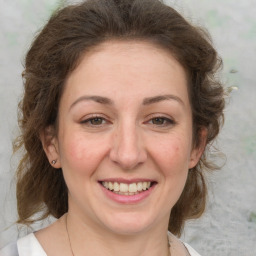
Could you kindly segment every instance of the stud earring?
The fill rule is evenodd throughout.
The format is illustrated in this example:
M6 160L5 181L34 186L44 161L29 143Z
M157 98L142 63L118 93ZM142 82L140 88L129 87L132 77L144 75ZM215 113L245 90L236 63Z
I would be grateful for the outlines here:
M57 160L52 160L51 162L54 166L56 164Z

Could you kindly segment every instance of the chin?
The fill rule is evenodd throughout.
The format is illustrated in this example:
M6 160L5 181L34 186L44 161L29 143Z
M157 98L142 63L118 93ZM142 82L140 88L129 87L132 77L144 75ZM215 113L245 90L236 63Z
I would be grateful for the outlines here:
M107 229L112 231L114 233L121 235L131 235L143 232L150 228L153 224L154 222L149 216L147 217L143 215L136 213L119 213L121 214L116 214L108 219L105 218L104 224Z

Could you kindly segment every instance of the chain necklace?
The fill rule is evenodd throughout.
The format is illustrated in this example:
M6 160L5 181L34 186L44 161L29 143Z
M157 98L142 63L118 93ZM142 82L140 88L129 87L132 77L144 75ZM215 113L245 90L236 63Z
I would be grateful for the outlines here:
M72 256L75 256L73 251L70 238L67 225L67 213L66 215L65 222L66 230L69 242L69 246L72 254ZM169 237L167 234L168 249L168 256L171 256L170 248L171 246L171 242Z
M65 222L66 230L69 242L69 246L72 254L72 256L74 256L74 253L72 247L70 238L67 225L67 213L66 215Z

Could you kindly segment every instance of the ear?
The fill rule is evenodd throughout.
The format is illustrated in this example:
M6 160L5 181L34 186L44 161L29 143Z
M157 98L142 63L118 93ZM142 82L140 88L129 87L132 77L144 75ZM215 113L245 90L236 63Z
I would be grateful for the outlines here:
M204 152L206 144L208 131L206 127L202 127L198 135L200 137L199 140L199 145L193 147L192 151L191 152L189 165L189 169L190 169L196 166L196 165L199 161L201 157Z
M60 157L59 155L58 142L56 135L55 130L53 126L49 126L46 128L41 132L40 133L40 139L44 150L50 164L55 168L61 168Z

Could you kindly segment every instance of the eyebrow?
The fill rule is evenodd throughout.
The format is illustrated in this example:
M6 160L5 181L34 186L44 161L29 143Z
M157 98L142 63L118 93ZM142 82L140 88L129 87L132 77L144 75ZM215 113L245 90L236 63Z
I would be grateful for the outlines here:
M178 102L183 105L185 105L183 101L177 96L169 94L167 95L160 95L152 97L145 98L142 103L144 105L148 105L156 103L167 100L174 100ZM76 101L71 104L70 109L75 105L80 102L83 101L92 101L105 105L114 105L114 102L110 99L106 97L98 96L81 96L83 97L79 97Z
M70 109L75 105L80 102L83 101L93 101L101 104L108 105L112 105L114 104L112 100L108 98L100 96L81 96L83 97L79 97L76 101L71 104Z
M179 97L174 95L169 94L167 95L160 95L152 97L146 98L143 100L143 105L148 105L156 103L167 100L174 100L178 102L182 105L184 106L185 105L183 101Z

